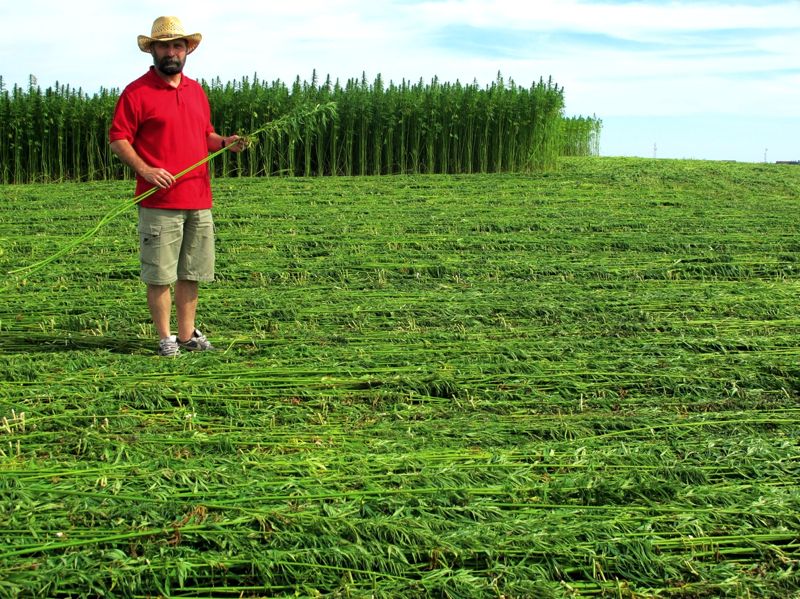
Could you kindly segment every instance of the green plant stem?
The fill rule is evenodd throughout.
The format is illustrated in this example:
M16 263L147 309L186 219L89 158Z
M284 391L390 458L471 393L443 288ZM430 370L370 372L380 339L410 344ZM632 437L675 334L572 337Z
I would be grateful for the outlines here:
M153 187L131 199L121 202L105 215L97 224L82 235L76 238L48 257L32 264L9 271L9 275L16 275L24 272L29 275L37 272L49 264L67 254L95 235L104 226L131 207L138 204L143 200L157 192L161 188ZM229 148L224 148L211 154L175 175L176 180L209 161Z
M19 275L23 273L29 276L41 270L49 264L71 252L93 236L107 224L131 207L157 192L161 188L153 187L129 200L125 200L113 208L93 227L85 233L67 244L55 253L44 259L29 265L8 271L9 275ZM251 138L263 133L285 131L290 130L291 134L297 135L298 125L306 118L320 116L324 119L335 111L335 105L330 103L325 105L317 105L313 108L304 112L290 114L270 122L258 129L243 137L246 139ZM174 175L176 180L216 157L226 151L230 150L232 146L228 146L214 152Z

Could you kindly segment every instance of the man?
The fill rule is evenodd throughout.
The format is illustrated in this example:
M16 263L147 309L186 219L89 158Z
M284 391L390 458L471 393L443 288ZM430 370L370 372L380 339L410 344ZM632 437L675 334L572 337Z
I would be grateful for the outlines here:
M109 133L110 146L113 152L137 174L136 196L154 186L160 189L139 204L139 230L142 280L147 284L147 302L153 322L160 339L158 353L162 356L176 357L181 350L196 351L213 350L213 346L195 326L199 282L214 280L214 230L211 212L212 198L208 165L204 164L177 179L173 175L198 162L212 152L228 146L235 153L244 148L238 135L224 137L216 133L210 121L210 108L206 94L199 84L182 73L186 56L196 49L202 38L199 33L186 34L180 20L173 16L161 16L154 21L150 36L138 35L139 49L152 55L153 65L146 74L127 86L119 98ZM173 283L177 321L177 336L171 332L171 287Z

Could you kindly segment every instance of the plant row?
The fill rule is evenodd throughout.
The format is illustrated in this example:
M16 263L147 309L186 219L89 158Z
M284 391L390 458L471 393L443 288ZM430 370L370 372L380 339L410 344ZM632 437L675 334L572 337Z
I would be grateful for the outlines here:
M442 82L434 78L430 83L384 82L379 74L372 83L363 78L319 82L314 74L310 82L297 79L291 86L281 81L266 82L255 77L223 84L219 79L203 82L212 106L212 122L220 134L245 133L261 128L265 122L289 115L310 105L336 103L338 116L323 125L309 123L294 131L256 141L248 151L219 160L213 173L219 176L296 175L369 175L411 173L463 173L514 172L551 167L560 155L597 155L601 123L597 118L564 117L564 90L551 80L541 80L526 88L499 77L490 86ZM5 89L0 77L0 183L117 179L131 176L108 148L107 134L119 91L104 89L92 95L59 83L42 91L32 76L28 88Z

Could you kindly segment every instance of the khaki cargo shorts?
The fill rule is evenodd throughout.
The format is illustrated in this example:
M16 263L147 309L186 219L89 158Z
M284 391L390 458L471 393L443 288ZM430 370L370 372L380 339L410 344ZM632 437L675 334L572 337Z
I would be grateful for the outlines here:
M211 210L174 210L154 209L139 207L139 223L138 227L140 242L141 278L145 283L155 285L169 285L178 280L205 282L214 280L215 255L214 244L214 227Z

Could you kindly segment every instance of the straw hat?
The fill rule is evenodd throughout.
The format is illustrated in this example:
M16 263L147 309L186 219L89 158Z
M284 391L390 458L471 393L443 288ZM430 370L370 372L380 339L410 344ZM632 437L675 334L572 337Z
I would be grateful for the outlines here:
M139 47L143 52L150 53L152 43L158 41L172 41L178 39L185 39L187 43L187 54L192 52L199 44L202 38L201 33L186 34L180 19L174 16L160 16L153 23L150 36L142 35L137 36L137 40Z

